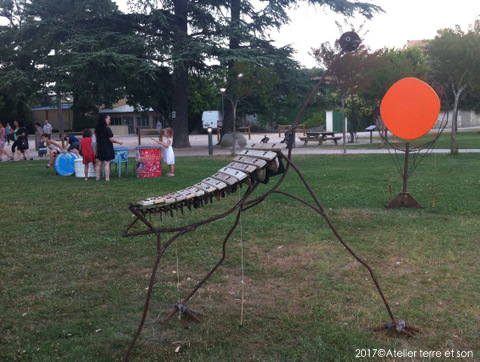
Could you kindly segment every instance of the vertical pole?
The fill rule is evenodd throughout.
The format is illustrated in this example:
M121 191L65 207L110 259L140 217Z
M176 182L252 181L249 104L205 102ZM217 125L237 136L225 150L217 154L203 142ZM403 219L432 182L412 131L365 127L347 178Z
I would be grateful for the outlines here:
M405 158L404 172L403 179L403 193L406 193L407 191L408 170L409 152L410 145L409 142L406 143Z
M212 128L210 127L207 129L208 133L208 145L209 155L211 155L213 154L213 150L212 133ZM218 129L217 127L217 131L218 133Z

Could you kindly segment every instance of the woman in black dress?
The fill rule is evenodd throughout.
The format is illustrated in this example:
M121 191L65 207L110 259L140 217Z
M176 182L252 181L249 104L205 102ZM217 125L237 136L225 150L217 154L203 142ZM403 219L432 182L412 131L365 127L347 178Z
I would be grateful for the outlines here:
M110 163L115 157L113 143L123 144L123 142L115 139L113 133L109 127L111 120L109 116L104 114L101 114L98 119L97 126L95 130L97 147L96 156L95 173L96 171L96 180L100 180L100 175L101 171L102 163L104 164L104 170L106 182L110 180Z

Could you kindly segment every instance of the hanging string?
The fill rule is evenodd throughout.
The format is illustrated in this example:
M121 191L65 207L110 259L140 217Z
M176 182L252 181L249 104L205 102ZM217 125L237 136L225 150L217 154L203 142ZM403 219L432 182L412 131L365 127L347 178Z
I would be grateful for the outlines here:
M434 170L433 187L432 208L435 208L436 198L436 176L438 164L438 157L437 153L435 153L434 164ZM447 111L443 116L441 125L440 126L437 132L436 140L441 135L449 120L449 115ZM436 149L437 147L437 143L435 142L434 148Z
M434 166L433 185L433 191L432 204L432 208L435 208L436 196L436 182L437 164L437 158L438 156L436 152L435 151L434 160ZM435 144L435 148L436 150L436 146Z
M240 227L240 238L241 260L241 300L240 323L240 327L243 327L244 315L245 292L245 279L244 256L243 233L242 210L242 206L239 211L240 213L239 225ZM240 200L240 192L238 192L239 198L239 202Z
M178 247L179 247L178 243L174 243L176 244L175 250L176 256L176 265L177 285L177 298L179 304L181 302L180 287L180 282L179 263L179 258ZM175 223L175 227L178 228L178 219L177 217L178 211L175 211L174 218ZM180 310L179 309L178 315L178 319L181 320L182 315L182 311Z

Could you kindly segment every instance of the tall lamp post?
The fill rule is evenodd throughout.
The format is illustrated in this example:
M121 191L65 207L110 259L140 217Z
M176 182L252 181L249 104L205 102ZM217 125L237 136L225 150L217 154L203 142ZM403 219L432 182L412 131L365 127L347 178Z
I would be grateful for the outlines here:
M222 102L221 100L222 106L222 123L224 120L224 96L226 89L227 88L220 88L221 96Z
M209 155L212 155L213 153L213 148L212 133L212 129L210 126L207 130L208 134L208 149Z

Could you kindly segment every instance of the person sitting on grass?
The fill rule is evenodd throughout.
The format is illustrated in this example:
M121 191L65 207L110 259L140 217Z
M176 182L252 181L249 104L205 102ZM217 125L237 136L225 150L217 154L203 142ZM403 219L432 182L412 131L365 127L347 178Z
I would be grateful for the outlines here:
M50 162L44 167L49 168L53 165L53 164L58 154L63 153L67 153L67 151L63 150L60 144L55 141L51 139L51 135L49 134L42 134L41 141L47 145L47 147L50 151Z

